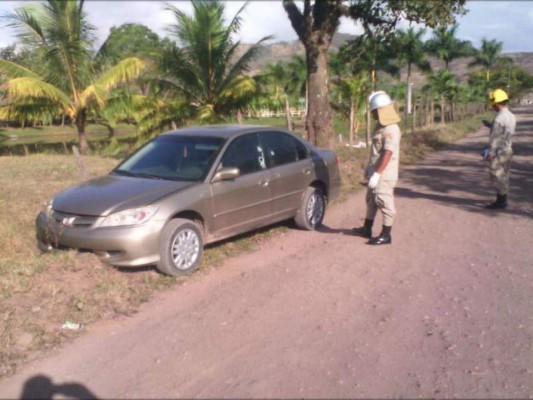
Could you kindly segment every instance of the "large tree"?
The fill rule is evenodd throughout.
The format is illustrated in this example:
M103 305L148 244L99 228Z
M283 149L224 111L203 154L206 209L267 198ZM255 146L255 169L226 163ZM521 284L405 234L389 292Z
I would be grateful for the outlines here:
M83 10L84 1L71 1L49 0L43 3L21 7L4 17L9 27L14 28L21 43L34 51L37 58L31 68L6 60L0 60L0 72L6 75L9 79L5 85L5 95L0 107L0 118L23 120L30 118L41 119L66 114L74 121L78 132L81 151L86 152L88 148L85 130L90 112L97 112L105 107L111 93L118 85L133 80L143 70L145 63L137 58L126 59L106 71L96 73L92 50L94 28L90 25Z
M305 49L308 72L308 83L309 97L306 127L309 140L321 147L333 147L333 133L331 125L331 114L329 102L328 79L328 51L333 37L339 25L341 16L349 17L362 26L366 35L372 35L377 31L391 31L400 19L405 19L425 24L430 27L453 22L456 14L464 12L463 6L466 0L444 0L437 2L433 2L425 0L334 0L322 1L303 0L303 9L299 8L295 0L281 0L293 27Z
M111 66L126 58L133 57L152 57L160 50L161 40L157 34L144 25L135 23L127 23L116 27L111 27L108 36L100 48L96 57L101 66Z

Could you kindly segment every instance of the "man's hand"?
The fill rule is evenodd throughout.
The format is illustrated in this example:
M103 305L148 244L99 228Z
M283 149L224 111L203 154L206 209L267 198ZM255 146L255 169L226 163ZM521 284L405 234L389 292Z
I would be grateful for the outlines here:
M367 186L371 189L375 189L377 186L378 185L381 174L377 172L374 172L370 178Z
M492 128L492 123L490 121L483 119L485 120L482 120L483 125L488 128Z

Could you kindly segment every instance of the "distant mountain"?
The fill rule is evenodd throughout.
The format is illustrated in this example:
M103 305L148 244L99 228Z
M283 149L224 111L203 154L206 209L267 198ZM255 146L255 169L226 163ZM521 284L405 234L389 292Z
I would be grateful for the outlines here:
M515 63L531 74L533 74L533 53L527 53L521 52L523 53L511 53L503 54L513 59Z
M271 63L284 62L290 61L294 55L300 55L305 56L305 50L303 44L298 40L293 41L272 43L264 46L258 56L250 65L252 74L259 72L265 68L267 64ZM337 50L339 46L348 40L355 38L353 35L339 33L334 36L330 49ZM247 50L250 48L251 44L243 44L238 52L238 56L242 55Z

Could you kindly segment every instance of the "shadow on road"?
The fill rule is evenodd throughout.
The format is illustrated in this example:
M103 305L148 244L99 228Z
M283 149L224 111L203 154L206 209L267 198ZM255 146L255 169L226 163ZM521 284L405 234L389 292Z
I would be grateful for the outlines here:
M87 399L97 399L97 396L84 386L78 383L67 383L58 385L54 384L48 376L44 375L35 375L27 380L24 385L20 398L23 399L37 399L50 400L56 398Z
M318 232L332 234L334 234L353 235L352 229L346 229L342 228L340 229L336 228L332 228L325 225L323 225L318 228L317 229Z

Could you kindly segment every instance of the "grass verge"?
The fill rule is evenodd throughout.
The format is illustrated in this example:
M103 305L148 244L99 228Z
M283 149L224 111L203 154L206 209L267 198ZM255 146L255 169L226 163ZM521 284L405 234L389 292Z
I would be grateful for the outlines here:
M0 243L0 377L10 375L23 363L45 354L50 350L78 335L80 331L63 330L62 325L67 320L82 323L86 326L98 320L112 319L119 315L131 315L156 292L179 284L219 265L227 258L256 248L258 244L289 228L283 224L206 248L199 274L184 278L172 278L160 275L152 268L124 271L101 264L93 254L72 251L41 255L35 245L34 220L44 203L55 193L83 179L75 158L67 155L39 155L22 157L0 157L0 235L3 239ZM417 161L430 151L452 142L479 127L479 117L462 123L432 127L414 134L404 134L402 142L402 162L407 163ZM350 149L340 145L337 150L343 183L341 198L362 187L362 170L368 153L367 149ZM92 176L105 174L117 163L116 159L92 156L84 159Z

